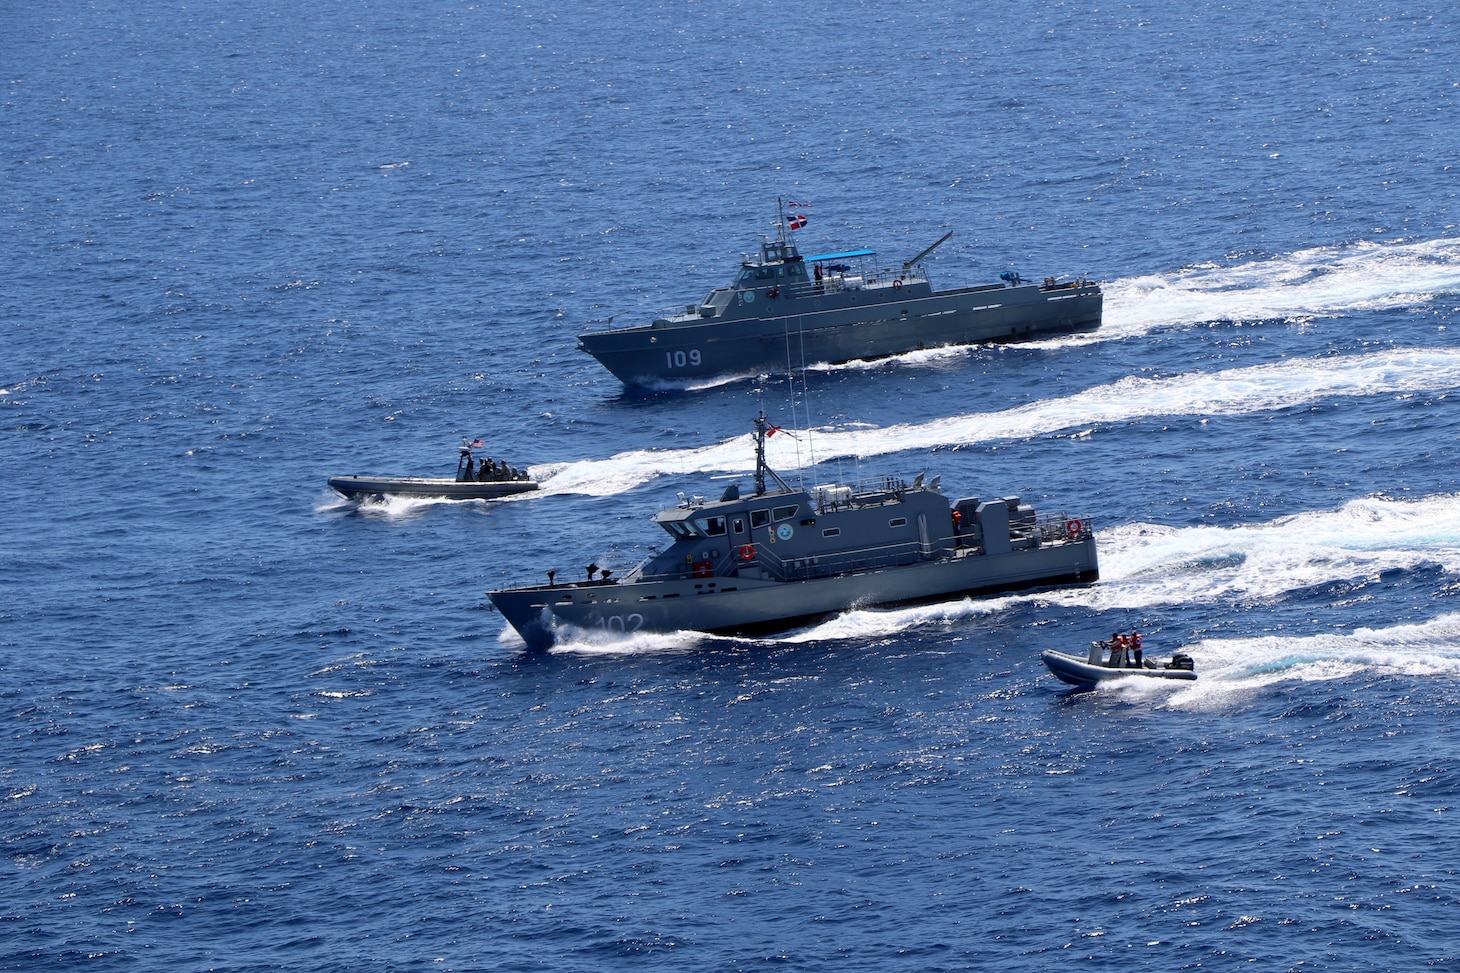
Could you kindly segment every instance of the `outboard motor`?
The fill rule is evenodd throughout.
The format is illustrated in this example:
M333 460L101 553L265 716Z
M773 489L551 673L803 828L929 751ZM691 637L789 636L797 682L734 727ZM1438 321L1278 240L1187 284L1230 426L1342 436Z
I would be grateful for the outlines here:
M1184 653L1175 653L1166 668L1171 670L1194 671L1194 661L1190 656Z

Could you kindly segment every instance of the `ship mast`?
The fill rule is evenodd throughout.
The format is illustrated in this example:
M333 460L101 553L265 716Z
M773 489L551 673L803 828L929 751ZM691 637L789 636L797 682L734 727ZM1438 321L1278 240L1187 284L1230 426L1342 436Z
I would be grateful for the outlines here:
M765 441L772 430L762 409L755 420L756 451L756 468L754 476L755 491L757 496L765 495L766 491L766 476L768 473L782 492L790 492L790 488L774 470L770 469L765 460Z

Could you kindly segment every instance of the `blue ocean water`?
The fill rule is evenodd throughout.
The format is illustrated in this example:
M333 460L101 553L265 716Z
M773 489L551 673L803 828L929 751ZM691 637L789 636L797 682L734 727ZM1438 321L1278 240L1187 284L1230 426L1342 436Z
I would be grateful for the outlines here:
M339 0L316 4L59 0L0 12L3 369L0 373L0 742L0 967L9 970L657 970L1448 969L1460 961L1456 867L1446 838L1457 799L1460 345L1456 13L1450 4L1074 4L719 2L557 5ZM819 482L867 471L938 473L954 495L1018 494L1039 508L1079 511L1098 531L1103 579L1096 587L847 615L767 640L677 635L575 642L528 655L483 593L594 563L626 570L656 544L653 511L749 469L749 422L759 408L803 435L773 440L773 464ZM1105 326L1096 334L895 359L632 397L574 344L586 324L640 320L720 286L773 220L777 197L812 203L803 248L872 247L901 260L954 229L928 265L939 285L1086 273L1106 283ZM545 480L542 493L506 503L346 503L323 485L336 472L448 474L464 434ZM1153 651L1193 654L1197 683L1070 693L1045 672L1038 655L1138 625Z

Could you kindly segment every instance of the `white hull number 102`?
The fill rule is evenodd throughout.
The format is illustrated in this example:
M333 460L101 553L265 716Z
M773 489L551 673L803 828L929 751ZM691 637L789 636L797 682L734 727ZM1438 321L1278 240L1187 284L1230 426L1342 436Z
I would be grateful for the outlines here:
M645 621L640 613L631 613L627 617L616 615L599 618L595 620L595 626L600 629L605 629L610 632L631 633L639 631Z

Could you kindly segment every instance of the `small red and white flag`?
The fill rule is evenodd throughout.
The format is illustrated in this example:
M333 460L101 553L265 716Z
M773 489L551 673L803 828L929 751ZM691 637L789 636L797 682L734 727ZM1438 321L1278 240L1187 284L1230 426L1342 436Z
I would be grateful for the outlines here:
M470 448L485 448L485 441L479 438L470 443Z
M792 214L788 220L788 225L791 230L796 230L802 228L807 224L808 220L806 216L798 214Z

